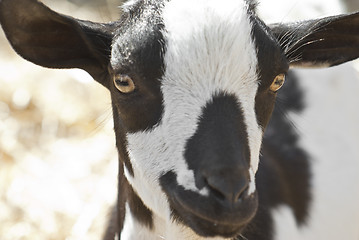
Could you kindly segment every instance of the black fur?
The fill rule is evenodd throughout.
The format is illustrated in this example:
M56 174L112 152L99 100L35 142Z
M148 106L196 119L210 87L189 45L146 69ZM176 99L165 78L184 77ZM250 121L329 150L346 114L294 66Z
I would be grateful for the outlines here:
M307 66L311 67L316 66L335 66L355 59L359 57L359 46L358 41L359 27L359 12L351 14L334 16L314 20L310 20L288 24L279 23L270 25L271 31L279 41L288 60L292 66Z
M269 88L276 76L280 74L286 74L289 68L288 63L276 39L270 33L270 31L264 23L254 15L252 14L251 21L253 25L252 37L256 46L258 63L257 70L259 78L259 88L256 97L256 112L257 120L261 127L265 129L271 116L276 98L276 93L271 92Z
M132 78L136 87L135 93L127 94L120 94L113 85L111 90L113 103L117 112L121 113L119 116L123 122L122 126L125 127L126 132L135 132L151 128L159 122L161 118L163 109L162 102L162 95L160 89L160 80L163 74L164 69L163 56L165 53L165 41L162 34L163 25L158 15L143 15L147 8L159 8L159 6L152 6L140 3L128 12L124 13L120 21L122 26L117 31L112 46L114 54L111 59L116 59L117 63L112 63L111 74L125 74ZM137 25L141 25L141 30L137 29Z
M278 97L279 98L277 106L274 111L263 140L262 151L261 166L257 176L257 181L258 191L264 192L268 192L268 188L263 186L274 184L278 186L277 191L271 194L269 192L266 201L270 207L275 207L281 204L285 204L292 208L298 224L304 224L308 216L308 212L311 198L310 183L311 181L310 158L306 152L298 144L299 136L294 126L290 121L287 116L290 112L295 112L300 113L305 107L303 102L304 96L304 92L299 87L297 83L298 80L292 72L289 72L286 84ZM267 172L260 170L267 169Z

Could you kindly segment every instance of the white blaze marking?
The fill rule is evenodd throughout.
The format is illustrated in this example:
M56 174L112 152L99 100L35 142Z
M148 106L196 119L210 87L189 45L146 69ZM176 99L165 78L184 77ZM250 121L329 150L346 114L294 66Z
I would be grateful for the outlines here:
M251 167L249 170L250 180L248 192L248 195L250 195L254 193L256 189L255 180L255 173L253 169Z

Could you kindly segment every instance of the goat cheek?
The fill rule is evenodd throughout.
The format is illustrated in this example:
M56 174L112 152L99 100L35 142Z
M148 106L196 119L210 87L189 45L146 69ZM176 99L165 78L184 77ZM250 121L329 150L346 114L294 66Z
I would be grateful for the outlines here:
M116 104L116 109L127 131L128 132L132 133L149 129L156 125L160 121L162 113L163 108L161 102L161 100L156 98L151 101L139 101L127 103Z
M269 121L273 111L275 103L275 95L270 93L264 92L262 93L258 93L255 99L255 109L258 123L262 128L264 130L268 124Z

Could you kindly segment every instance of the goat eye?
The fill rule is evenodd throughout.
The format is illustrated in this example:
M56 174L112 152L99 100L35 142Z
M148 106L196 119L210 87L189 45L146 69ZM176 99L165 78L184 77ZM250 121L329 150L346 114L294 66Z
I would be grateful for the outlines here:
M132 79L129 76L125 75L116 75L114 78L114 83L117 89L122 93L129 94L127 93L132 93L135 89L136 88L134 83Z
M285 79L285 74L280 74L276 76L270 87L270 89L272 92L276 92L284 85Z

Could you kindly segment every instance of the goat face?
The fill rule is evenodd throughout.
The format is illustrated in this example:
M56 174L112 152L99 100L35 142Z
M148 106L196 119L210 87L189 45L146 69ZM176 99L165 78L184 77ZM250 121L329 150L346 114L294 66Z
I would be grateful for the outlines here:
M295 24L267 26L256 17L253 6L247 2L235 0L216 1L212 0L132 1L126 5L124 14L119 22L107 24L98 24L74 19L54 12L35 0L1 0L0 5L0 21L9 40L18 53L27 59L46 67L63 68L78 67L87 71L111 92L117 145L120 157L120 175L123 171L125 178L120 178L120 182L130 182L126 189L133 189L132 194L142 201L149 212L162 219L174 219L189 227L201 236L213 236L232 237L240 233L255 215L258 203L254 177L258 167L262 135L272 112L277 91L284 82L284 77L290 65L332 66L357 58L359 14L335 17ZM131 198L123 194L122 198L131 206ZM130 209L135 217L141 220L135 209ZM42 48L37 47L38 42L47 42ZM34 34L29 34L28 29L38 29ZM347 49L339 47L351 44Z
M208 236L213 235L231 236L236 233L254 216L257 205L257 197L255 193L254 175L258 167L259 153L263 128L269 118L274 103L275 93L269 87L277 75L284 75L288 68L288 64L276 41L266 34L262 34L268 50L267 54L276 67L271 69L265 62L259 62L255 35L265 31L255 20L249 18L247 5L240 1L233 1L218 11L218 1L203 1L196 3L189 1L170 1L161 10L161 18L155 18L152 13L146 18L138 18L141 23L130 20L118 35L113 45L111 63L114 79L125 78L134 82L135 88L131 94L124 94L113 89L114 109L118 114L120 120L126 128L128 160L125 165L125 176L147 206L162 217L172 214L200 234ZM206 7L197 7L195 12L190 10L193 4L201 4ZM251 33L254 25L258 26L254 35ZM260 68L267 72L260 77ZM125 104L132 101L130 109Z

